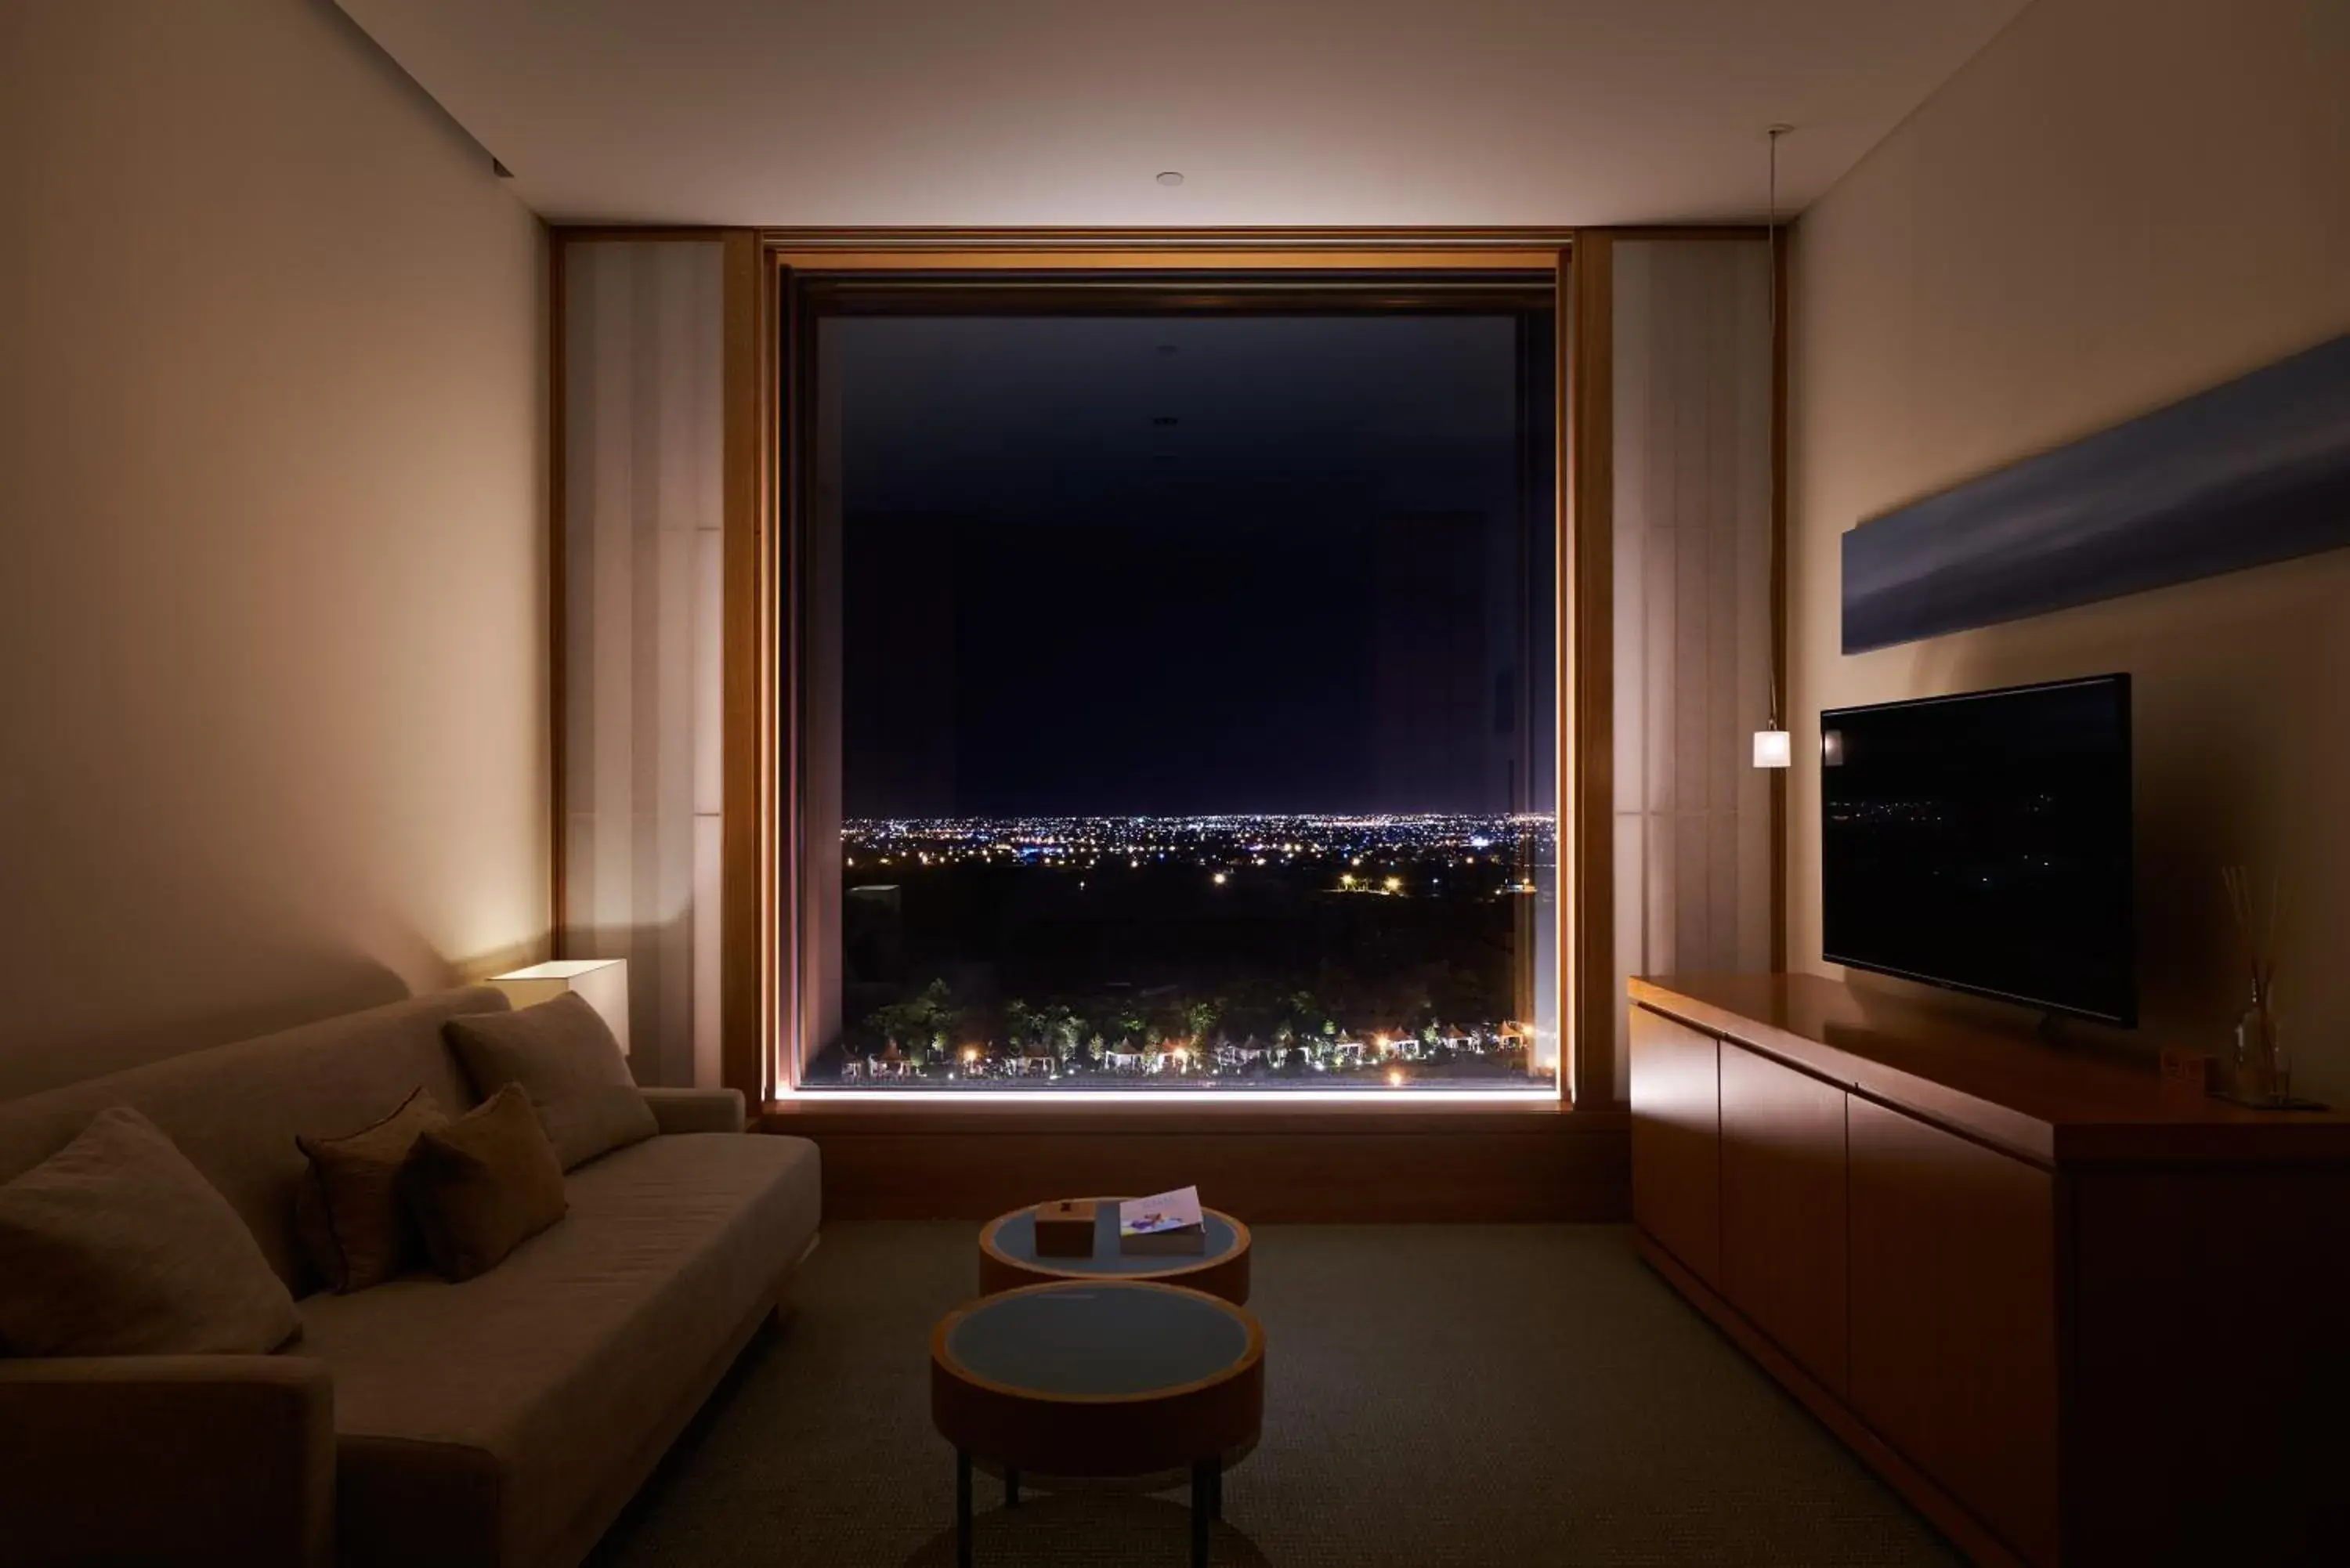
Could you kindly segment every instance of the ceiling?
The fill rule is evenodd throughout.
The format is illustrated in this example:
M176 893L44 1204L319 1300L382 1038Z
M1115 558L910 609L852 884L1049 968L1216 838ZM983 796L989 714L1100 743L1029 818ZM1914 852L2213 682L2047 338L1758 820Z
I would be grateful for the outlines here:
M337 2L512 172L522 199L552 221L767 225L1579 225L1759 219L1765 210L1767 125L1791 123L1780 161L1783 211L1814 200L2021 10L2026 0L1207 0L1149 7L1128 0L340 0Z

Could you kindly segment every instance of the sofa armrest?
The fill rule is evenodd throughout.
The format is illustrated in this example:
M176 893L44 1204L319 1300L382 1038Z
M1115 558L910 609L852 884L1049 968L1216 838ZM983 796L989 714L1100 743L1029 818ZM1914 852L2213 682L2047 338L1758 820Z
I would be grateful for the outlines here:
M639 1090L653 1111L660 1134L743 1132L746 1123L745 1099L737 1089L651 1088Z
M0 1564L123 1562L321 1568L332 1563L336 1449L330 1376L325 1362L296 1355L155 1355L142 1356L0 1359Z

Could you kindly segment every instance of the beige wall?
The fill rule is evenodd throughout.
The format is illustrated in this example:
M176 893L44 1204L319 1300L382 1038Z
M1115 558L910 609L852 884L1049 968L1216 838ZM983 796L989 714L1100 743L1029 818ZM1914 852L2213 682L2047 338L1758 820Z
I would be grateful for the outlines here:
M1839 654L1839 535L1881 510L2210 386L2350 327L2350 6L2307 0L2038 0L1800 221L1795 261L1792 698L1806 734L1822 707L2119 670L2136 676L2144 1037L2216 1043L2241 1003L2219 867L2236 860L2285 872L2280 1010L2312 1092L2350 1101L2350 551L1847 659ZM1800 742L1791 804L1790 963L1819 968L1818 773Z
M0 8L0 1095L404 993L542 948L548 929L543 236L474 147L336 10L316 0L40 0Z

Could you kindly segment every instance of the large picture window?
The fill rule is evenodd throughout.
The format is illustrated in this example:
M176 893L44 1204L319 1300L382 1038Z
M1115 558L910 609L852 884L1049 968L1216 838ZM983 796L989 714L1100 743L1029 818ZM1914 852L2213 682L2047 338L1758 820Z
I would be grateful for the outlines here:
M1368 277L1301 299L1190 290L1180 300L991 299L939 286L810 302L795 326L800 527L796 545L798 1082L808 1090L1554 1090L1558 1065L1554 331L1548 276L1432 296Z

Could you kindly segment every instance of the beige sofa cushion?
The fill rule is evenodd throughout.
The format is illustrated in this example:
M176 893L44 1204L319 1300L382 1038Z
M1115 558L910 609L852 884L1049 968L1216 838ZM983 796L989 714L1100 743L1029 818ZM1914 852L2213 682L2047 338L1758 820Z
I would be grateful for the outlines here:
M82 1133L49 1159L0 1187L0 1349L24 1356L92 1356L148 1354L260 1354L281 1346L300 1326L292 1299L235 1210L154 1125L130 1106L99 1111Z
M442 1034L450 1016L507 1009L502 992L482 986L411 999L240 1043L192 1053L0 1104L0 1181L29 1168L66 1146L105 1106L128 1104L150 1117L236 1210L281 1278L297 1296L317 1288L319 1282L295 1229L297 1191L308 1167L295 1140L298 1135L363 1126L421 1085L453 1115L479 1100Z
M305 1352L331 1365L339 1438L338 1503L343 1566L432 1563L443 1567L534 1563L619 1506L666 1438L661 1423L713 1383L747 1324L771 1303L780 1272L805 1251L820 1217L817 1151L803 1139L766 1136L697 1135L657 1137L577 1169L567 1179L570 1214L490 1272L461 1285L410 1276L363 1293L304 1300Z
M401 1190L401 1170L418 1138L425 1132L447 1127L449 1116L428 1092L419 1087L385 1117L358 1131L338 1137L298 1137L297 1145L311 1163L297 1200L296 1224L328 1289L342 1292L369 1288L413 1266L422 1259L421 1241Z
M656 1136L659 1127L636 1085L615 1037L594 1009L577 993L567 992L550 1001L508 1012L454 1019L448 1025L449 1039L480 1093L486 1097L508 1084L519 1085L528 1094L566 1171L614 1149Z
M563 1219L567 1204L563 1172L526 1095L518 1085L508 1085L456 1123L420 1132L400 1178L432 1267L452 1282L471 1279L498 1265L519 1245Z

